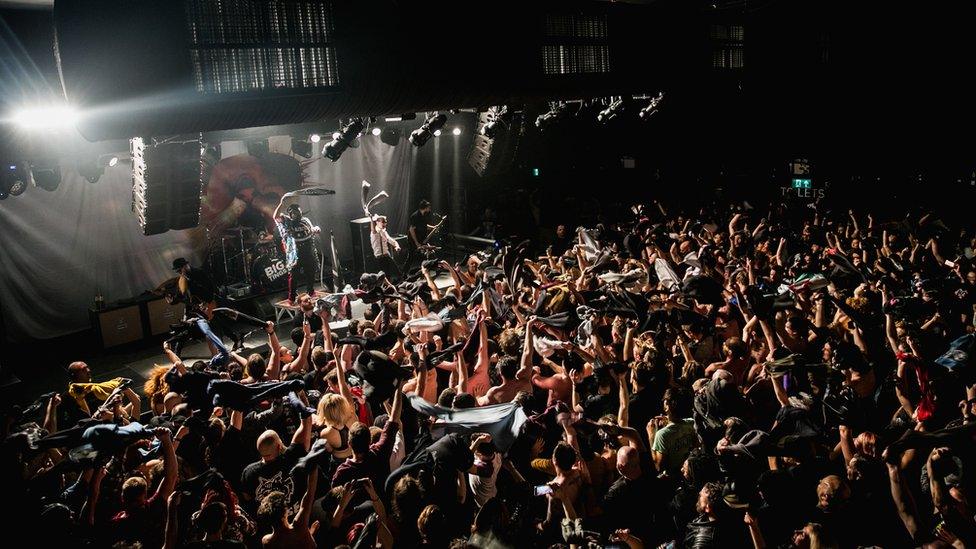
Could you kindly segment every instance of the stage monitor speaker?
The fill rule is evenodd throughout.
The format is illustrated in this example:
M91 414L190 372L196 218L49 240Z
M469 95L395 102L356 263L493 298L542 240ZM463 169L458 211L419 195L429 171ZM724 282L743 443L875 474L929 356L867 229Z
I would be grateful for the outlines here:
M171 305L164 299L161 298L146 302L148 335L153 336L168 333L172 324L179 323L183 317L184 313L184 304L180 302L175 302Z
M115 308L91 311L93 326L99 333L103 348L108 348L141 340L143 336L143 325L139 306L135 304Z
M144 235L159 234L171 229L185 229L195 227L199 224L199 220L204 167L200 139L153 144L140 137L130 139L130 152L133 164L132 179L132 209L139 221Z

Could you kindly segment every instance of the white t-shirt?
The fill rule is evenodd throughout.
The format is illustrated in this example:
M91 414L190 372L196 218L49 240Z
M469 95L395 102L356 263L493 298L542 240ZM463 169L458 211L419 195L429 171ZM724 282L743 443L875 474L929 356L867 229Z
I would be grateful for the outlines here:
M492 464L493 468L491 476L483 477L472 474L468 474L470 487L478 507L482 506L489 500L497 495L496 481L502 462L502 455L496 451Z

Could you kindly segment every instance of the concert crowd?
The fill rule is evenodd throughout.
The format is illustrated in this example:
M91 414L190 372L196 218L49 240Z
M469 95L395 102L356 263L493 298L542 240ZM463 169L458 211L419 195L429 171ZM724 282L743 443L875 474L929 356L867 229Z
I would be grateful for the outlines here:
M560 226L551 242L515 241L453 263L432 258L402 277L391 273L364 273L355 292L329 301L303 294L290 340L278 341L274 323L267 323L268 355L218 351L209 360L182 359L180 338L167 340L154 371L142 387L120 378L95 383L84 361L70 364L65 389L4 412L2 465L7 517L20 531L18 545L164 548L297 547L516 547L815 548L976 546L976 364L972 363L976 301L975 234L930 212L883 220L867 213L782 204L761 207L724 203L684 212L656 203L634 206L626 217L587 227ZM351 299L367 303L366 318L351 320L341 336L329 326L348 315Z

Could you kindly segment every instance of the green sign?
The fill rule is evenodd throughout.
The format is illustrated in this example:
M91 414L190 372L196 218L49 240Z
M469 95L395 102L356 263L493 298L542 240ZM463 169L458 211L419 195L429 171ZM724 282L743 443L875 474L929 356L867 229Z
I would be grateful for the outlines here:
M795 189L808 189L812 188L812 179L794 178L792 181L792 187Z
M540 176L540 169L538 168L533 168L532 171L532 175L536 177Z

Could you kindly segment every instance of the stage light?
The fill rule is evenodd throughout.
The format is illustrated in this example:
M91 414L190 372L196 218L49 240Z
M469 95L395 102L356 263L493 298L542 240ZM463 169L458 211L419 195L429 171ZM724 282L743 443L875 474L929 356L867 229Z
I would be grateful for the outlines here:
M22 178L18 178L13 181L10 187L9 192L11 196L18 196L22 194L26 190L28 185L26 181Z
M381 128L375 127L371 130L372 135L375 136L380 136L382 132Z
M215 166L221 159L221 151L219 143L217 144L204 144L201 148L201 161L207 166Z
M33 130L44 129L66 129L74 127L78 119L78 115L76 111L70 107L61 104L61 106L39 107L22 109L13 113L11 117L14 123L25 129Z
M119 161L118 156L109 154L99 156L98 160L98 164L102 167L113 167L117 165Z
M416 113L405 113L398 116L384 117L385 122L397 122L401 121L414 120L416 117Z
M269 147L269 143L267 139L259 140L249 141L245 144L249 155L258 158L268 155L270 151Z
M510 118L507 106L494 106L487 109L487 114L481 117L483 123L477 131L481 134L490 139L494 138L498 133L507 123L507 119Z
M61 183L62 177L60 168L56 162L48 163L39 162L31 165L31 174L36 186L50 192L55 191Z
M536 127L541 131L546 131L567 118L569 111L569 104L559 102L552 104L549 111L543 114L538 116L535 122Z
M17 164L11 164L0 176L0 199L4 199L8 196L17 196L25 192L30 180L30 174L25 165Z
M656 97L652 98L647 106L642 109L638 114L639 118L644 121L650 120L658 111L658 108L664 97L664 92L660 92Z
M624 97L622 96L615 99L613 99L608 107L600 112L597 117L598 122L606 124L619 118L626 112L626 103Z
M310 135L309 139L311 143L319 143L321 139L320 135L316 133L314 133Z
M312 141L293 136L291 140L291 149L294 154L306 158L311 158L313 151Z
M442 131L438 129L439 130L435 130L433 134L435 137L439 137L442 135Z
M386 127L382 130L380 138L381 142L390 146L398 146L400 138L400 133L397 129L390 127Z
M456 127L452 130L452 134L455 136L457 136L461 135L462 131L461 128L457 127Z
M28 170L23 166L19 164L17 165L12 165L7 174L7 192L12 196L18 196L22 194L26 191L30 180L30 176Z
M323 149L323 155L334 162L351 146L365 128L365 124L362 119L354 119L347 124L341 131L333 134L333 140L328 143Z
M88 182L93 184L97 182L104 173L105 166L93 160L83 160L78 162L76 167L79 174L87 180Z
M498 133L501 121L497 119L487 123L483 126L481 132L485 137L492 138Z
M413 131L408 139L414 146L421 147L429 140L432 135L440 135L440 130L446 122L447 116L443 114L438 114L428 117L423 125L418 129Z

